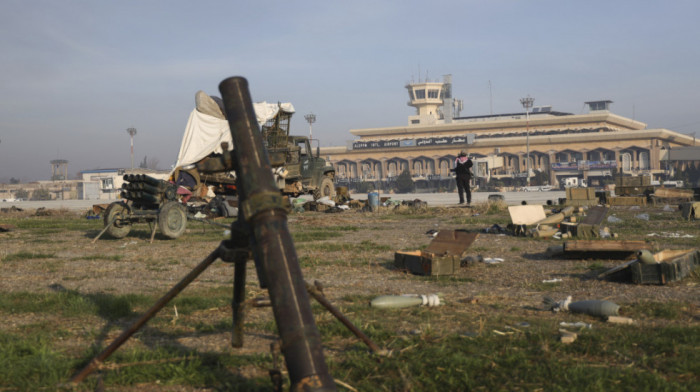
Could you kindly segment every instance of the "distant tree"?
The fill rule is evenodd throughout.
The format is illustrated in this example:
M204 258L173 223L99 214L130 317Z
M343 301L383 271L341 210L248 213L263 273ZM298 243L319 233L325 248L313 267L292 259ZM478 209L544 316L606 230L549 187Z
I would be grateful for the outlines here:
M33 191L31 199L34 200L50 200L51 198L48 189L44 188L40 188Z
M29 193L27 190L23 189L17 189L19 190L15 191L15 196L13 196L17 199L21 199L25 200L28 199Z
M415 185L410 173L408 169L404 169L404 171L397 177L396 182L396 189L398 193L407 193L415 191Z
M19 184L21 182L20 179L12 177L10 179L10 184Z
M159 160L158 158L151 158L147 163L147 168L150 169L154 170L158 170Z
M159 161L158 158L154 158L148 159L149 158L145 155L143 161L139 164L139 168L144 169L158 170Z

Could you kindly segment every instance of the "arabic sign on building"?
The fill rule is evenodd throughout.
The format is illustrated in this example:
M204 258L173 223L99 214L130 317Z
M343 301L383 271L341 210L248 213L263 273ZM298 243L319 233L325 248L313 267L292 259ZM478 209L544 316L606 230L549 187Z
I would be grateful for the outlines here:
M575 171L582 170L598 170L617 169L617 163L615 160L595 161L586 161L582 160L577 162L560 162L552 163L552 171L564 171L571 170Z
M475 138L473 134L467 134L462 136L446 137L421 138L417 139L388 140L372 141L361 141L353 142L352 149L362 149L385 148L435 146L465 144L472 144Z

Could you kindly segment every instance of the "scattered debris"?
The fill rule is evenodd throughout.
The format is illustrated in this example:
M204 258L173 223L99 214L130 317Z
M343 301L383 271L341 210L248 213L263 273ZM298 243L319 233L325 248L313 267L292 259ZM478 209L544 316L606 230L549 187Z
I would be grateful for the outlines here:
M458 271L467 248L476 240L478 233L472 233L461 230L441 230L424 251L396 251L394 263L396 268L408 270L412 273L422 275L450 275L454 274Z
M634 324L636 321L632 319L627 317L615 316L611 316L607 317L606 321L610 323L623 324Z
M500 194L490 194L487 198L488 201L491 202L504 202L505 200L505 199L504 195Z
M40 207L36 210L35 215L36 216L51 216L52 214L52 210L47 209L44 207Z
M577 338L577 333L573 332L563 329L559 329L560 335L561 333L560 339L563 344L569 344L574 342Z
M659 233L650 233L646 236L653 237L674 238L692 238L696 237L694 235L677 233L663 232Z
M503 262L505 260L501 258L484 258L483 261L486 264L498 264Z
M12 231L16 228L14 225L6 224L0 224L0 232L7 232Z
M24 210L20 208L13 205L14 206L12 206L8 208L2 208L1 207L0 212L5 213L17 212L21 212Z
M560 326L565 327L573 328L586 329L592 329L592 324L579 321L574 323L568 322L560 322Z
M558 283L564 281L560 278L555 278L551 279L543 280L542 283Z

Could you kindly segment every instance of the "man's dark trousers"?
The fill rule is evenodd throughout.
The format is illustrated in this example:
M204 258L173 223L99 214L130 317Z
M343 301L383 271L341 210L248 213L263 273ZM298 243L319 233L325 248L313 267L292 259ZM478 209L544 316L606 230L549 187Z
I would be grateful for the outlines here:
M464 193L466 193L466 200L468 204L471 204L471 198L470 181L470 177L468 176L457 175L456 179L459 196L460 204L464 203Z

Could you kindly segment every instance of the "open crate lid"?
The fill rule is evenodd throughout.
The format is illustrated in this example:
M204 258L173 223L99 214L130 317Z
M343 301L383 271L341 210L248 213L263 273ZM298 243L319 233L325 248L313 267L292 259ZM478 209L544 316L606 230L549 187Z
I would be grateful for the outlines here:
M441 230L424 251L438 256L453 255L462 255L466 250L473 243L479 234L460 230Z

